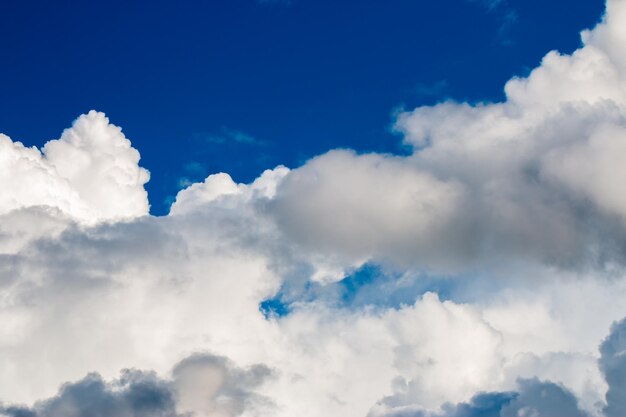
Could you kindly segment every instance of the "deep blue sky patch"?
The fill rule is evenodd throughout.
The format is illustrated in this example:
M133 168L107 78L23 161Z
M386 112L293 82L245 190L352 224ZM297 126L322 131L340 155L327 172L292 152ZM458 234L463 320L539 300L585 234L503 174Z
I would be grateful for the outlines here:
M408 0L314 0L272 1L237 0L182 2L160 1L146 2L124 1L96 2L7 0L0 3L0 125L4 133L28 145L39 145L56 137L76 116L93 108L105 112L127 135L142 155L142 163L153 175L147 187L154 214L165 214L178 188L218 171L228 172L238 181L250 181L263 170L282 163L293 168L314 155L335 147L350 147L359 151L402 152L399 138L388 131L394 109L430 104L448 98L473 101L501 100L503 83L512 76L527 74L551 48L571 53L580 43L578 32L598 22L603 10L602 1L514 0L496 2L461 0L428 1Z

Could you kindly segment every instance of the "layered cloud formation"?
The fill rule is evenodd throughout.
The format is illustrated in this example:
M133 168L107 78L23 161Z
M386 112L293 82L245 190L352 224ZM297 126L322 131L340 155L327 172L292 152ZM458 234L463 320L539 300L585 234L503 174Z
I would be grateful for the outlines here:
M238 184L223 172L180 191L168 216L151 217L144 185L149 176L127 138L103 114L91 111L39 151L0 135L0 413L11 417L260 416L339 417L626 416L626 312L626 196L625 192L626 131L626 0L608 0L604 22L582 35L583 46L570 56L551 51L528 77L507 82L505 102L475 104L447 102L400 113L395 126L414 151L408 157L333 150L291 170L282 166L266 171L251 184ZM379 273L362 278L375 265Z

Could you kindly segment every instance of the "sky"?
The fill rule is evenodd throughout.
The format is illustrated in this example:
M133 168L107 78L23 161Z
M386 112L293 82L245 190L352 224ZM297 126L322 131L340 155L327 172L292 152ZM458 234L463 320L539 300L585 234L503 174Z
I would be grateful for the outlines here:
M82 2L71 1L39 2L6 0L0 6L0 47L3 63L0 67L0 125L3 133L32 147L59 137L62 127L92 109L105 112L141 152L142 164L153 174L147 186L152 214L164 215L183 183L200 181L213 172L227 172L240 182L250 182L265 169L282 164L293 168L330 149L344 147L361 151L403 153L402 138L391 131L394 112L448 99L475 102L503 100L503 84L513 76L524 76L539 63L544 54L553 48L568 54L580 45L579 31L598 22L604 6L601 0L578 1L450 0L435 2L411 0L373 1L257 1L253 0L197 1L184 6L165 1Z
M588 1L381 1L235 0L178 4L170 2L3 2L0 6L0 326L0 417L624 417L626 413L626 98L626 0Z

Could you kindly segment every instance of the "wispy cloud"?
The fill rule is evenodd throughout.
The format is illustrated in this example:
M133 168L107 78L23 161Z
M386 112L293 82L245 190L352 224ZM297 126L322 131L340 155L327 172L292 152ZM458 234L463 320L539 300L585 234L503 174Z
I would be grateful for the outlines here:
M449 86L447 80L440 80L433 83L417 83L414 87L412 91L416 96L423 98L430 98L440 96L445 93Z
M474 3L478 3L486 7L490 10L492 10L506 3L507 0L466 0Z
M488 13L496 15L499 22L499 26L497 34L498 42L504 45L512 44L513 42L509 33L511 29L518 19L518 15L515 9L509 4L508 0L465 0L468 2L477 4L485 8Z
M222 127L217 133L201 133L193 135L195 138L206 143L218 144L234 144L258 146L262 146L266 144L266 142L244 132L226 127Z

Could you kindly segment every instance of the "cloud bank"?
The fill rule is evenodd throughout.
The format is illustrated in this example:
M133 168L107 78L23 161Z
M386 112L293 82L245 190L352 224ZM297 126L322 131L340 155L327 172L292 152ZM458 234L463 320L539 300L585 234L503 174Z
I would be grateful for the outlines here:
M626 314L626 200L623 187L626 135L626 0L608 0L606 15L597 27L582 33L582 46L570 56L551 51L528 76L507 82L505 102L469 104L450 101L399 113L395 125L413 151L408 157L333 149L292 170L281 166L266 171L250 184L236 184L227 173L217 173L179 192L168 216L151 217L144 185L149 178L128 138L101 113L90 111L39 151L0 135L0 388L1 414L12 417L99 416L287 416L314 417L623 416L626 409L623 318ZM349 281L359 304L341 303L336 289ZM365 282L354 278L370 264L382 271ZM284 303L283 314L269 314L261 307L267 302ZM404 294L401 304L390 301L398 293Z

